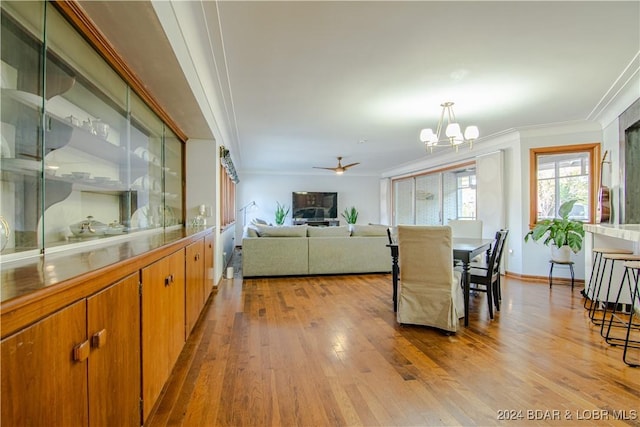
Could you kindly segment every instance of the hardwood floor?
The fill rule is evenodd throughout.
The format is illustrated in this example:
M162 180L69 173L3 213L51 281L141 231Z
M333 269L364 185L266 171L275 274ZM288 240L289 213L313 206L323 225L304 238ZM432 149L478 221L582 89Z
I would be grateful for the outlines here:
M457 425L640 425L640 368L630 368L621 361L622 349L607 345L586 315L578 286L555 285L551 291L546 283L530 283L511 278L503 279L503 304L494 321L489 320L485 293L471 299L470 326L451 336L429 328L398 325L392 312L390 275L355 275L341 276L222 280L217 293L213 295L185 348L160 401L147 426L213 426L218 425L251 426L401 425L416 426Z

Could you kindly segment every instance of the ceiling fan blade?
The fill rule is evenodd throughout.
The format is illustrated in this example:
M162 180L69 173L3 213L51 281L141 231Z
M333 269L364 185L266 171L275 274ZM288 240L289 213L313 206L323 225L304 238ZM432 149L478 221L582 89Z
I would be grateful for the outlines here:
M343 169L347 170L346 169L357 165L361 163L359 162L355 162L357 163L353 163L346 165L345 166L344 164Z
M338 168L324 167L314 167L312 168L322 169L335 171Z

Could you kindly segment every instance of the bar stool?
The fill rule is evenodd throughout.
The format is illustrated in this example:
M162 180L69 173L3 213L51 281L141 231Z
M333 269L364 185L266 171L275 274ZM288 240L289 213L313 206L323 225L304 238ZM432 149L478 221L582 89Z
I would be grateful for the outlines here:
M601 334L603 334L603 323L607 314L611 284L616 262L636 261L640 261L640 255L632 254L610 253L602 253L601 257L603 261L599 282L598 282L593 295L592 303L589 310L589 316L593 324L596 325L601 326ZM597 299L600 295L601 289L604 290L603 286L606 286L606 294L602 308L598 309L598 303ZM609 261L611 261L609 279L606 284L604 278L607 266ZM602 318L596 318L596 313L600 311L604 314Z
M586 287L583 293L585 299L584 304L584 308L587 309L587 303L591 300L590 308L594 302L595 290L597 279L600 273L600 269L602 260L602 254L607 253L631 254L634 252L626 249L599 247L595 247L592 251L594 254L594 259L592 265L592 269L588 287Z
M607 332L603 336L608 343L615 346L620 344L624 344L623 357L624 364L635 367L640 366L637 362L631 362L627 360L628 349L633 348L640 349L640 340L630 338L632 330L640 331L640 295L639 291L640 261L628 261L624 263L625 271L623 275L618 293L616 298L616 302L608 322ZM617 309L623 285L627 283L631 297L631 306L628 320L626 320L626 314L618 314ZM614 317L625 326L626 332L625 337L613 337L611 333ZM634 315L638 319L634 324Z

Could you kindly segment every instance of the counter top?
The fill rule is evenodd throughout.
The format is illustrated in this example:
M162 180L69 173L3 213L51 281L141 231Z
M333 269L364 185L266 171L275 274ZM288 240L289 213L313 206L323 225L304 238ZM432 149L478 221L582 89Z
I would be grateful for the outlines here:
M189 227L162 231L155 233L134 236L130 239L109 244L68 250L7 262L1 264L0 305L0 331L2 339L11 334L81 299L89 297L132 274L138 274L144 268L186 247L213 232L213 228L202 227L194 228Z
M585 224L584 227L585 231L593 233L630 241L640 243L640 224L600 224L596 225L592 224Z
M67 251L63 251L2 263L0 270L1 283L0 288L0 301L4 307L5 303L14 299L26 296L32 293L44 291L61 283L73 280L94 271L102 270L126 261L131 261L146 254L181 241L190 237L197 237L204 232L211 232L210 228L181 228L176 230L166 231L138 236L134 236L130 239L111 244Z

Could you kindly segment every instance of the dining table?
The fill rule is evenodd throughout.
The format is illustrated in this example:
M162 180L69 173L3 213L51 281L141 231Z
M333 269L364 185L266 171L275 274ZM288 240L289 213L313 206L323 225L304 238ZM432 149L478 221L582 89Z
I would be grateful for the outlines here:
M471 281L470 264L472 259L483 253L487 253L487 260L491 246L494 242L494 239L465 238L452 238L453 259L462 262L462 275L464 303L464 326L469 326L469 309L470 287ZM399 267L398 263L399 253L399 248L397 243L391 243L385 246L390 248L392 260L393 307L395 313L397 310L397 295L399 275Z

